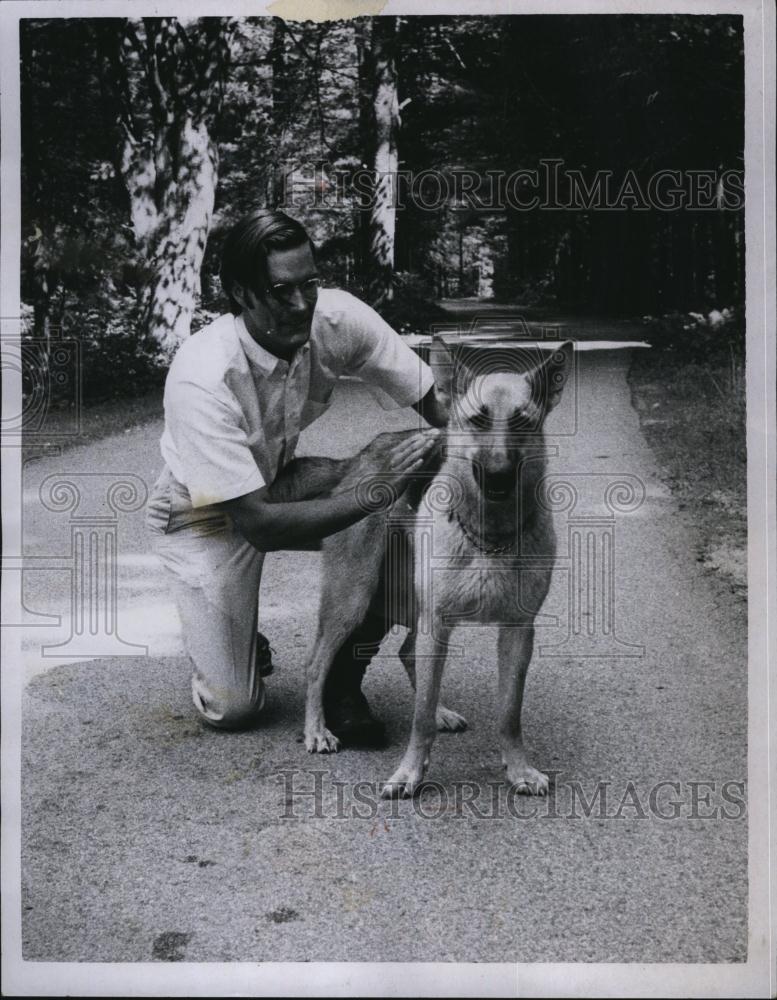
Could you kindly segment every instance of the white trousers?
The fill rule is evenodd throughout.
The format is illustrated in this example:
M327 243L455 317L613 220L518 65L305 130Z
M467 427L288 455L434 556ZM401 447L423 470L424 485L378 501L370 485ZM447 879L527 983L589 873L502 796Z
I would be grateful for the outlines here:
M166 468L153 488L146 512L146 526L151 536L154 550L163 565L173 591L181 621L186 649L192 661L192 693L195 707L204 720L215 727L229 729L245 728L255 722L264 704L265 690L256 663L259 588L264 557L234 529L226 515L208 508L192 511L176 481Z

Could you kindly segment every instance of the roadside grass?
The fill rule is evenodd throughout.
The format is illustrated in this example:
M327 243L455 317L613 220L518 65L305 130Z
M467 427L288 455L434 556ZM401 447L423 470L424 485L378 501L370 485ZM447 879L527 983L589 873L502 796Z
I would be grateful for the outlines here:
M747 577L746 402L744 362L738 348L722 348L704 358L689 357L687 350L676 346L657 346L650 350L635 351L629 376L632 397L643 431L663 471L666 482L677 498L679 508L687 513L696 546L698 561L717 573L736 595L746 595Z
M63 452L115 434L125 433L163 417L163 386L159 385L133 398L126 397L110 399L82 407L79 422L79 434L61 438L53 437L48 443L44 432L35 436L33 446L25 440L22 453L25 459L38 456L50 446L58 446ZM53 407L46 421L47 426L56 427L60 421L68 426L73 423L72 412L61 411L58 419L57 407Z

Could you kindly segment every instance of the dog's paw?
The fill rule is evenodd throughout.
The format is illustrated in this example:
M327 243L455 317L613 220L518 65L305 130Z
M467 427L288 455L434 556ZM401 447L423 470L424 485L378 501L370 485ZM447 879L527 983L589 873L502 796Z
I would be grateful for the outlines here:
M508 767L507 772L508 781L515 787L517 794L547 796L549 789L549 780L547 775L527 764L517 767Z
M334 753L338 751L339 745L339 739L325 728L314 733L305 735L305 744L306 748L309 753Z
M403 798L411 798L416 793L423 778L423 769L407 768L401 765L383 786L381 793L382 799Z
M468 724L465 718L456 712L443 706L439 706L436 711L436 727L439 732L460 732L467 729Z

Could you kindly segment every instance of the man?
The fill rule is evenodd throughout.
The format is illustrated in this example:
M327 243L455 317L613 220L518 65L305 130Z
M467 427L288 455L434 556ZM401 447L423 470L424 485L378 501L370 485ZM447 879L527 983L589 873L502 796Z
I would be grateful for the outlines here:
M165 388L165 427L160 447L166 464L149 501L147 519L159 555L173 585L188 652L193 662L193 702L204 721L217 728L236 729L254 724L266 700L262 676L272 671L268 643L257 631L258 595L264 552L309 545L352 524L367 514L352 491L291 502L268 503L267 489L294 454L300 431L326 410L339 375L353 374L386 392L396 406L413 406L429 423L441 427L446 421L445 406L435 393L432 372L370 307L341 290L321 289L312 245L303 227L280 211L260 210L238 222L227 235L222 252L221 281L232 310L183 343L170 366ZM383 731L360 691L366 663L354 663L353 648L371 640L367 625L345 643L330 672L325 701L328 728L344 742L375 742ZM395 490L402 488L434 443L434 435L415 431L393 450L384 474Z

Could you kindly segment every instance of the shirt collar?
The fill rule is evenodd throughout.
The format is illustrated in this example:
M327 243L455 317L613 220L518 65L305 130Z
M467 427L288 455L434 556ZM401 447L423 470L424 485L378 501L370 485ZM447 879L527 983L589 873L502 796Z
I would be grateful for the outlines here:
M271 375L281 360L261 346L249 333L242 315L237 315L235 319L235 327L243 349L250 362L266 374Z
M250 335L242 315L237 315L235 319L235 327L243 349L249 361L267 375L272 374L279 365L286 365L281 360L263 347ZM309 349L309 340L295 355L288 367L292 367L295 361Z

